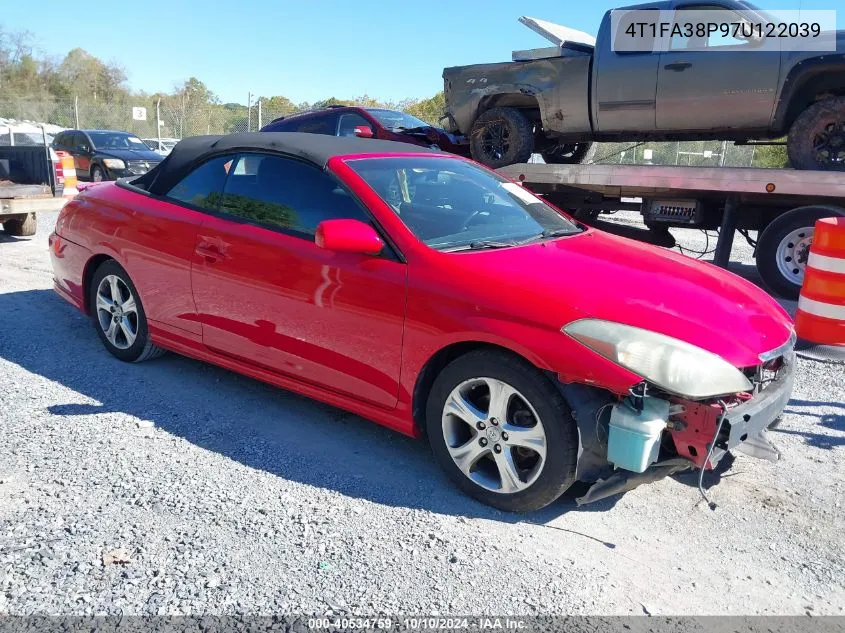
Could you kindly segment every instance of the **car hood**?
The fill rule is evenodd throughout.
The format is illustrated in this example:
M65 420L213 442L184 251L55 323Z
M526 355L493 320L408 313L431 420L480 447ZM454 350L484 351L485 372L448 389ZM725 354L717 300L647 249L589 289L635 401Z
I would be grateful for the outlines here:
M792 320L783 308L760 288L725 270L671 251L594 230L578 235L511 248L455 254L476 278L482 270L487 278L481 287L493 289L499 295L507 287L522 295L531 313L522 316L557 329L580 318L596 318L619 322L671 336L712 352L738 367L747 367L759 364L758 356L785 343L792 333Z
M142 150L116 149L109 148L105 149L97 149L96 152L99 156L121 159L125 161L132 160L143 160L151 162L159 162L163 159L161 155L151 150L146 151Z
M467 142L465 137L455 135L450 133L443 129L432 126L420 126L422 127L400 130L396 130L397 134L422 140L440 146L445 150L448 146L465 144Z

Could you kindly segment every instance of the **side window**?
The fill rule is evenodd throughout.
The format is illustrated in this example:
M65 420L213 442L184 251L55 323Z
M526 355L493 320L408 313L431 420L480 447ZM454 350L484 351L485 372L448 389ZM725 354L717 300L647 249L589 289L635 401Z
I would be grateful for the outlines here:
M613 51L618 55L645 54L651 54L654 47L654 35L647 28L642 30L637 27L637 23L644 18L642 11L658 11L655 9L637 9L630 11L614 10L612 20L617 19L615 37L613 44ZM629 30L633 24L636 38L631 37Z
M296 126L291 128L289 131L306 133L330 135L335 135L337 116L333 114L328 115L312 116L298 122Z
M216 210L219 204L226 177L232 163L232 158L224 156L212 159L197 167L170 190L166 194L168 198L207 210Z
M91 149L90 144L86 136L81 132L75 132L73 135L72 144L72 148L77 151L90 151Z
M352 112L340 115L338 127L337 136L355 136L354 131L356 126L365 126L372 129L372 125L364 117L357 113Z
M239 156L226 184L220 210L248 221L272 228L288 230L313 236L319 223L329 219L356 219L369 222L367 215L345 189L325 173L310 165L300 161L270 155L245 154Z
M679 7L675 14L675 24L670 42L670 50L702 50L721 47L751 46L748 40L738 38L733 36L734 29L730 27L727 34L718 29L709 35L681 29L683 23L694 21L718 24L730 24L740 23L744 21L741 15L727 8L712 6L688 6Z

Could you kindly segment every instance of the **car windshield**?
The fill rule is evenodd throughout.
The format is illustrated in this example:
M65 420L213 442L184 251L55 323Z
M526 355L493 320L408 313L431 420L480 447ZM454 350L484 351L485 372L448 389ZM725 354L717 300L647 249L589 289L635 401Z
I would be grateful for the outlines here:
M443 157L386 157L349 160L348 164L396 213L415 236L434 249L446 251L507 247L578 233L581 229L552 207L526 189L468 161Z
M373 116L386 128L394 130L400 129L412 129L422 127L430 127L430 124L412 115L401 112L383 109L369 109L366 111Z
M100 132L89 132L88 134L91 138L95 149L125 149L139 151L149 151L149 147L140 139L135 136L124 133Z

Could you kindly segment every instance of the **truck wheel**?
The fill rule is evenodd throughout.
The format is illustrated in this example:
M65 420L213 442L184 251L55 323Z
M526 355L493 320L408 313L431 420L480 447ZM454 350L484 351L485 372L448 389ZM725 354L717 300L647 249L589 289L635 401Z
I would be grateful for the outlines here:
M798 169L836 171L845 171L845 97L836 97L823 100L812 105L797 117L790 130L787 141L787 150L791 164Z
M479 116L473 124L470 135L470 146L472 158L491 168L497 168L512 164L527 162L533 152L534 146L533 124L518 109L507 107L491 108Z
M102 168L94 164L91 169L91 182L102 182L107 180L104 172Z
M766 287L774 294L787 299L797 300L803 280L816 220L828 217L845 216L845 209L833 206L813 205L793 209L783 214L770 223L759 236L756 249L756 262L758 271Z
M596 145L592 143L578 143L574 144L560 144L540 153L547 164L582 164L589 163L595 155L596 149Z
M427 400L426 413L426 430L434 456L446 473L461 490L483 503L508 511L520 512L537 510L554 501L574 482L579 439L575 421L559 390L539 371L525 360L502 352L481 350L461 356L448 365L437 377Z
M12 236L32 236L36 234L37 224L36 216L33 212L22 218L15 218L6 220L3 226L5 232Z

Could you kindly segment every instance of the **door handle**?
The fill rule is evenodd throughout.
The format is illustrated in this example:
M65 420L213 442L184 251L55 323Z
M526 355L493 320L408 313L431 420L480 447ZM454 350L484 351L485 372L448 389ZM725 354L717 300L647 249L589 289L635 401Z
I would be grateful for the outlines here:
M205 244L196 245L195 253L204 259L208 263L214 263L224 258L224 254L214 246Z
M675 63L665 64L664 69L673 71L677 72L681 72L693 65L689 62L673 62Z

